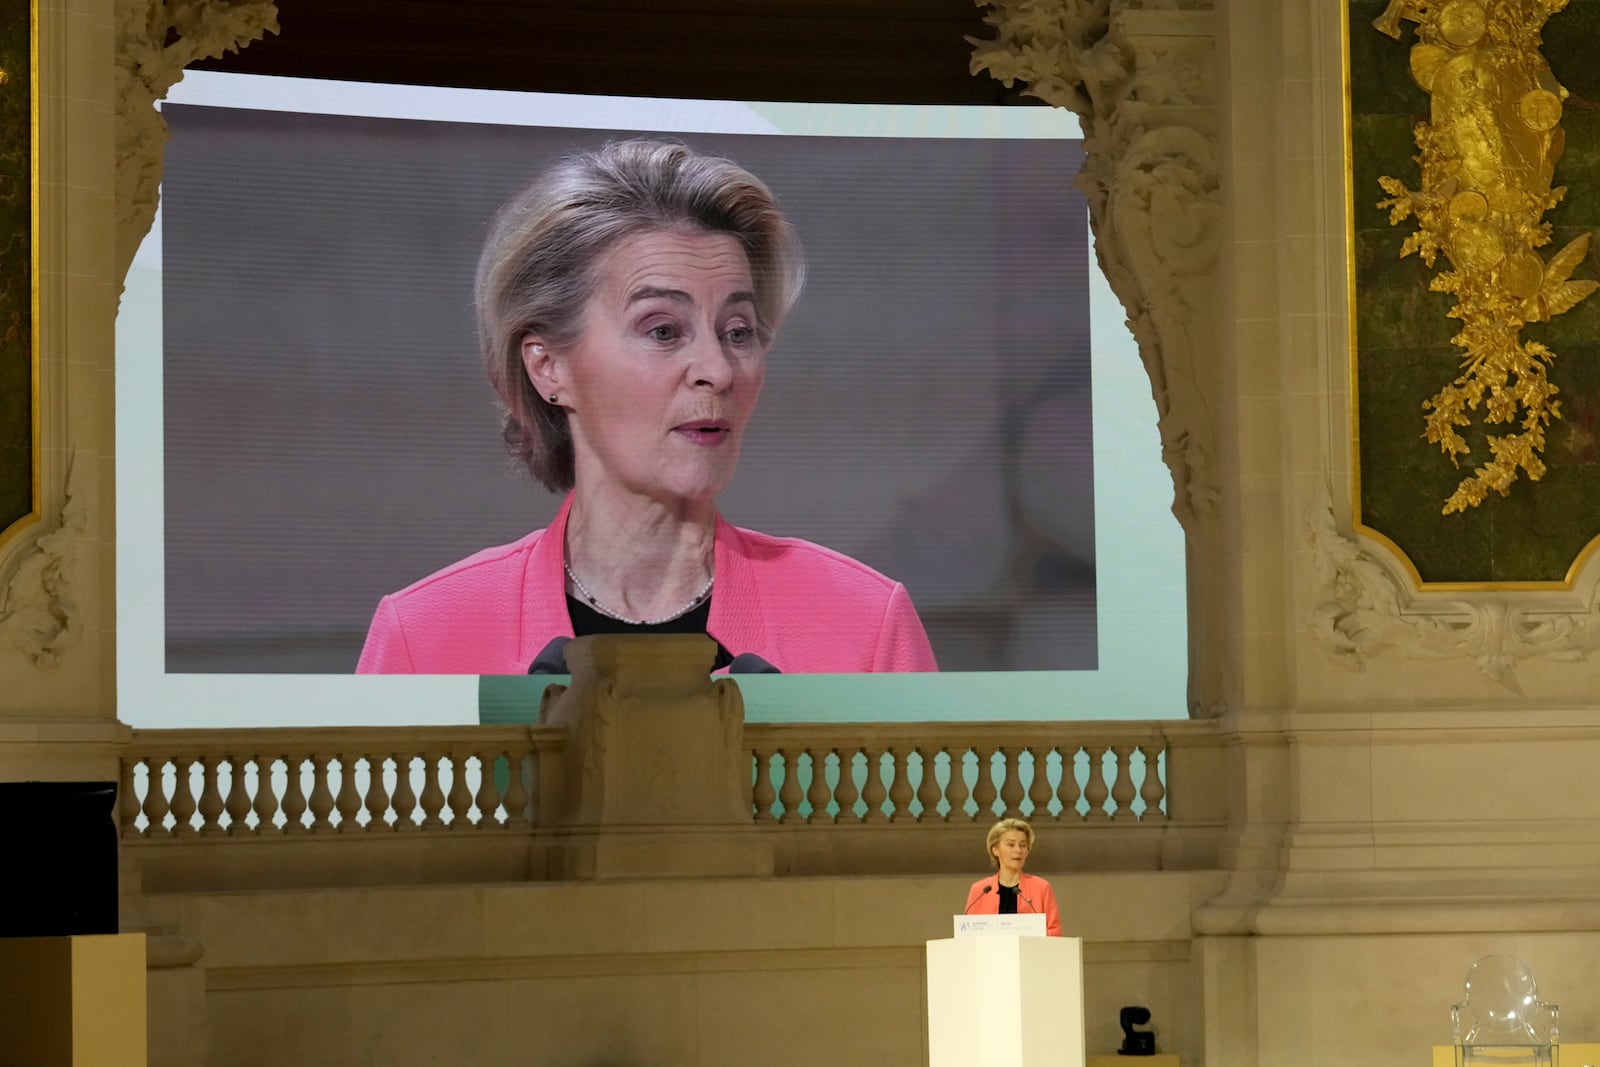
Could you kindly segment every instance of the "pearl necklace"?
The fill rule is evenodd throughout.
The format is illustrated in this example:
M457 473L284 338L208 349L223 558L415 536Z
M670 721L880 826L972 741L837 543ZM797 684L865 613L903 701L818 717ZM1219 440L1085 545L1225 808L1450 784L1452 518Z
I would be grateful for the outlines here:
M714 581L714 575L708 578L703 586L685 606L667 615L652 619L637 619L626 616L602 604L598 598L583 584L574 571L569 560L564 559L565 573L578 593L594 608L601 613L617 621L634 626L655 626L677 619L701 605L710 594Z

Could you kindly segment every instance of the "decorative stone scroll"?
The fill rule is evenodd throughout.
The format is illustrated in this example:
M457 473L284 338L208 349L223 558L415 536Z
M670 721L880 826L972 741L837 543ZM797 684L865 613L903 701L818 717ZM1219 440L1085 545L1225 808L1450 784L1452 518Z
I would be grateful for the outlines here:
M116 0L117 52L117 277L124 277L142 239L153 222L158 200L164 147L169 134L156 105L182 77L185 66L198 60L222 56L278 30L276 4L270 0Z
M987 70L1006 85L1025 82L1027 93L1081 117L1086 161L1076 181L1088 200L1098 262L1126 312L1157 402L1162 453L1175 481L1174 512L1187 536L1190 616L1190 714L1217 715L1223 702L1221 628L1209 622L1221 615L1223 533L1221 527L1216 383L1224 379L1218 359L1215 274L1222 211L1216 143L1214 24L1209 4L1141 3L1136 0L991 0L985 21L998 31L994 41L974 41L973 72Z
M0 647L18 649L42 669L56 666L63 655L81 640L83 626L74 592L78 555L87 527L86 507L76 490L74 475L69 467L60 523L28 546L0 595Z
M1379 556L1342 531L1334 515L1331 492L1327 487L1307 515L1306 532L1317 562L1318 587L1312 613L1314 632L1326 651L1342 665L1360 670L1369 659L1393 650L1410 659L1470 658L1484 675L1520 695L1516 666L1522 660L1541 658L1570 662L1584 659L1600 649L1600 605L1596 604L1594 583L1586 594L1474 593L1470 599L1455 599L1439 593L1419 594Z

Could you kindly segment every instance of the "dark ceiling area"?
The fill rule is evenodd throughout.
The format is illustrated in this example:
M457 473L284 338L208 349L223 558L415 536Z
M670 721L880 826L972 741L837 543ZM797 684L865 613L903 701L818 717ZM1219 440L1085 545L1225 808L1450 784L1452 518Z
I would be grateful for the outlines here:
M750 100L949 104L1017 102L995 79L968 73L972 48L965 38L993 36L974 0L572 0L558 5L548 0L278 0L280 32L223 59L194 64L207 69L319 78L592 94Z

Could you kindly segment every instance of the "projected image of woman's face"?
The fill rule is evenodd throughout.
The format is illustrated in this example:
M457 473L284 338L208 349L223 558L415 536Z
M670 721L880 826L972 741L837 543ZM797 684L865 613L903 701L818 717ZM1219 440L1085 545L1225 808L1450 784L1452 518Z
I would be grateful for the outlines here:
M646 497L669 505L707 503L730 482L737 464L743 432L760 393L765 372L765 346L759 335L753 282L746 254L734 236L689 229L644 232L624 239L606 253L598 265L599 282L584 311L582 333L576 344L560 350L531 336L524 341L524 363L535 386L567 411L574 443L577 481L605 492Z
M632 619L663 616L712 579L705 631L791 675L747 705L754 720L828 715L966 720L979 713L1052 720L1071 713L1156 718L1184 704L1183 550L1149 390L1120 306L1092 268L1085 201L1061 181L1083 165L1075 119L1052 109L960 109L514 96L465 90L341 85L196 71L169 95L160 225L135 259L118 322L119 559L119 688L137 725L211 724L223 704L243 723L279 724L286 705L305 721L476 721L478 692L453 676L523 673L555 634L568 634L566 566ZM786 557L717 551L716 531L740 531L889 582L931 653L881 661L880 644L807 622L841 596L762 595L776 622L746 636L719 614L741 604L735 559L765 566ZM363 672L438 676L394 685L397 713L338 688L364 656L381 601L539 544L568 514L548 585L495 581L505 603L464 596L470 618L419 608L440 639ZM660 579L632 535L591 541L594 530L660 533L677 522L713 546L669 595L636 598L631 587ZM846 676L865 670L928 673L917 683L853 683ZM217 403L222 378L248 389L249 406ZM826 632L839 654L791 651ZM646 177L616 186L624 160ZM998 683L961 674L1016 671Z

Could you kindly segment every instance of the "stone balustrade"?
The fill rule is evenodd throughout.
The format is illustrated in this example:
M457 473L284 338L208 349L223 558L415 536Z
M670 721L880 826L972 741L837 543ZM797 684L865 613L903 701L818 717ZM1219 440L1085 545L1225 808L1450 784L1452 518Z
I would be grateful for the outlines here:
M119 818L123 839L226 835L234 838L323 833L354 834L457 831L517 831L540 825L552 803L543 787L559 777L559 758L565 741L560 731L536 727L446 727L442 728L205 730L134 731L132 745L122 760Z
M754 759L753 809L756 822L802 822L809 825L887 821L986 822L1002 816L1058 821L1117 819L1158 820L1166 818L1166 723L1133 723L1120 727L1097 724L961 724L953 730L932 724L826 725L746 725L745 735Z
M553 725L309 729L135 731L123 757L119 821L126 852L152 890L283 885L538 879L564 875L547 857L570 830L562 818L573 802L567 734ZM1098 869L1196 867L1211 864L1225 819L1220 747L1210 722L942 723L743 724L752 830L772 844L776 874L925 873L972 868L989 821L1007 814L1030 818L1040 837L1038 851L1064 866Z
M1000 817L1028 818L1037 835L1035 859L1042 869L1138 870L1205 867L1214 864L1226 819L1222 748L1209 721L1146 722L826 724L746 724L744 737L753 757L752 809L755 822L774 842L776 872L793 874L940 873L983 868L983 834Z

